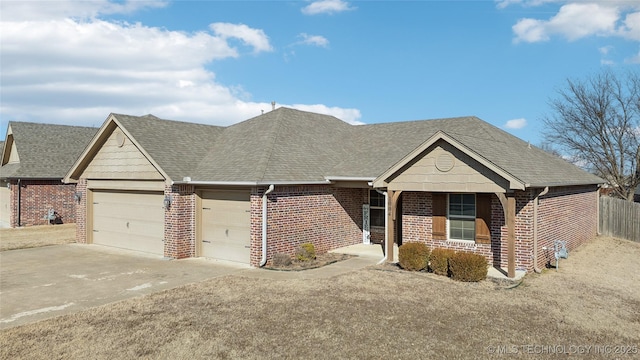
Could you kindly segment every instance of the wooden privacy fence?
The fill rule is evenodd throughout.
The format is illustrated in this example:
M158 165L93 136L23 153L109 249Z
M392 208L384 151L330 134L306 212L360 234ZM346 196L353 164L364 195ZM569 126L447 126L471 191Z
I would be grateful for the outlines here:
M601 196L599 202L599 221L601 234L614 237L640 242L640 203L636 203L605 196Z

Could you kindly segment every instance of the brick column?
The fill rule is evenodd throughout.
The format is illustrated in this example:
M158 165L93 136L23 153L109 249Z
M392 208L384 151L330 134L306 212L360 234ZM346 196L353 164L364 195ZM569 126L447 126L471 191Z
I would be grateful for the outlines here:
M171 204L168 209L165 209L164 226L164 236L165 240L164 249L164 256L171 258L178 259L192 257L196 257L196 238L195 234L196 230L195 211L196 198L194 185L175 185L165 187L164 195L171 197Z

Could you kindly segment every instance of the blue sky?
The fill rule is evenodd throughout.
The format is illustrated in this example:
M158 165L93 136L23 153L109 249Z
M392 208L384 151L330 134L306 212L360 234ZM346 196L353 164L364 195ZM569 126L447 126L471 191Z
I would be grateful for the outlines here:
M0 2L0 71L0 136L4 139L7 121L26 121L99 127L110 112L140 115L150 113L163 118L221 125L239 122L271 109L270 103L333 115L351 123L374 123L475 115L537 146L542 140L542 117L550 112L547 102L568 78L584 78L603 69L632 70L640 69L640 1L587 1L531 0L481 1L354 1L334 0L312 1L5 1Z

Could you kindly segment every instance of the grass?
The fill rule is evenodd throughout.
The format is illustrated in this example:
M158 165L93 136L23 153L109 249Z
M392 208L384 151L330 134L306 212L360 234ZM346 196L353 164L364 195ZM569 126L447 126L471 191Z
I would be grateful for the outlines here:
M116 303L0 332L0 358L49 359L53 358L80 359L148 358L159 359L189 358L252 359L344 358L348 359L493 358L495 349L510 352L509 358L537 358L550 356L539 353L544 349L575 351L579 346L626 346L637 354L622 355L591 350L584 358L635 358L640 350L640 244L609 238L599 238L570 254L569 259L563 260L559 271L551 270L526 277L522 285L509 289L490 282L462 283L434 274L403 271L391 266L377 266L331 278L316 280L268 280L236 275L211 280Z
M33 226L18 228L4 228L0 229L0 251L12 250L52 245L66 244L75 242L75 236L76 224L64 224L62 225L51 225Z

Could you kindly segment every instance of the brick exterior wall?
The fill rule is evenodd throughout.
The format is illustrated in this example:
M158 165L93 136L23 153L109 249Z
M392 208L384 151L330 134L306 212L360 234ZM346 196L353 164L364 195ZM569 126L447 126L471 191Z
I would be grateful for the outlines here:
M538 212L538 265L541 269L549 265L555 265L555 258L553 252L555 240L566 240L570 252L595 237L597 233L598 211L598 189L593 186L583 186L581 187L568 187L550 188L550 191L539 199ZM548 250L543 250L544 246Z
M58 214L62 223L76 223L76 204L74 200L75 184L64 184L57 180L21 180L21 188L18 192L18 185L16 181L12 182L10 186L10 207L11 211L10 218L10 227L24 226L43 225L48 224L48 220L45 219L49 209L54 209ZM18 203L20 200L20 211L18 215ZM20 192L20 199L17 198Z
M551 260L555 261L553 254L553 240L567 240L569 249L572 250L596 236L597 226L597 189L593 187L566 187L564 188L552 188L546 196L541 197L538 209L538 266L543 267ZM432 193L422 192L403 192L402 222L403 236L402 242L422 242L433 248L448 248L460 251L466 251L482 254L492 265L504 268L508 267L508 251L507 244L508 230L505 224L504 212L497 195L492 195L491 244L478 244L464 241L436 240L432 239ZM534 268L533 244L534 234L534 200L536 194L534 190L515 192L516 203L515 240L516 269L531 272ZM543 246L551 250L543 251Z
M178 186L167 186L164 191L165 196L171 196L172 201L170 208L165 210L164 225L164 256L169 258L180 259L196 256L196 197L194 185L180 185Z
M267 245L267 257L268 261L277 253L295 254L300 244L309 242L314 244L317 253L323 253L336 248L362 242L362 207L366 194L367 189L335 188L324 185L312 186L276 186L274 191L268 195L267 212L268 216ZM251 199L251 266L259 266L262 254L262 195L266 190L266 186L252 189Z
M76 192L79 192L81 194L81 198L80 202L76 205L76 242L85 244L88 242L87 235L87 208L88 200L87 179L85 178L81 178L76 185Z

